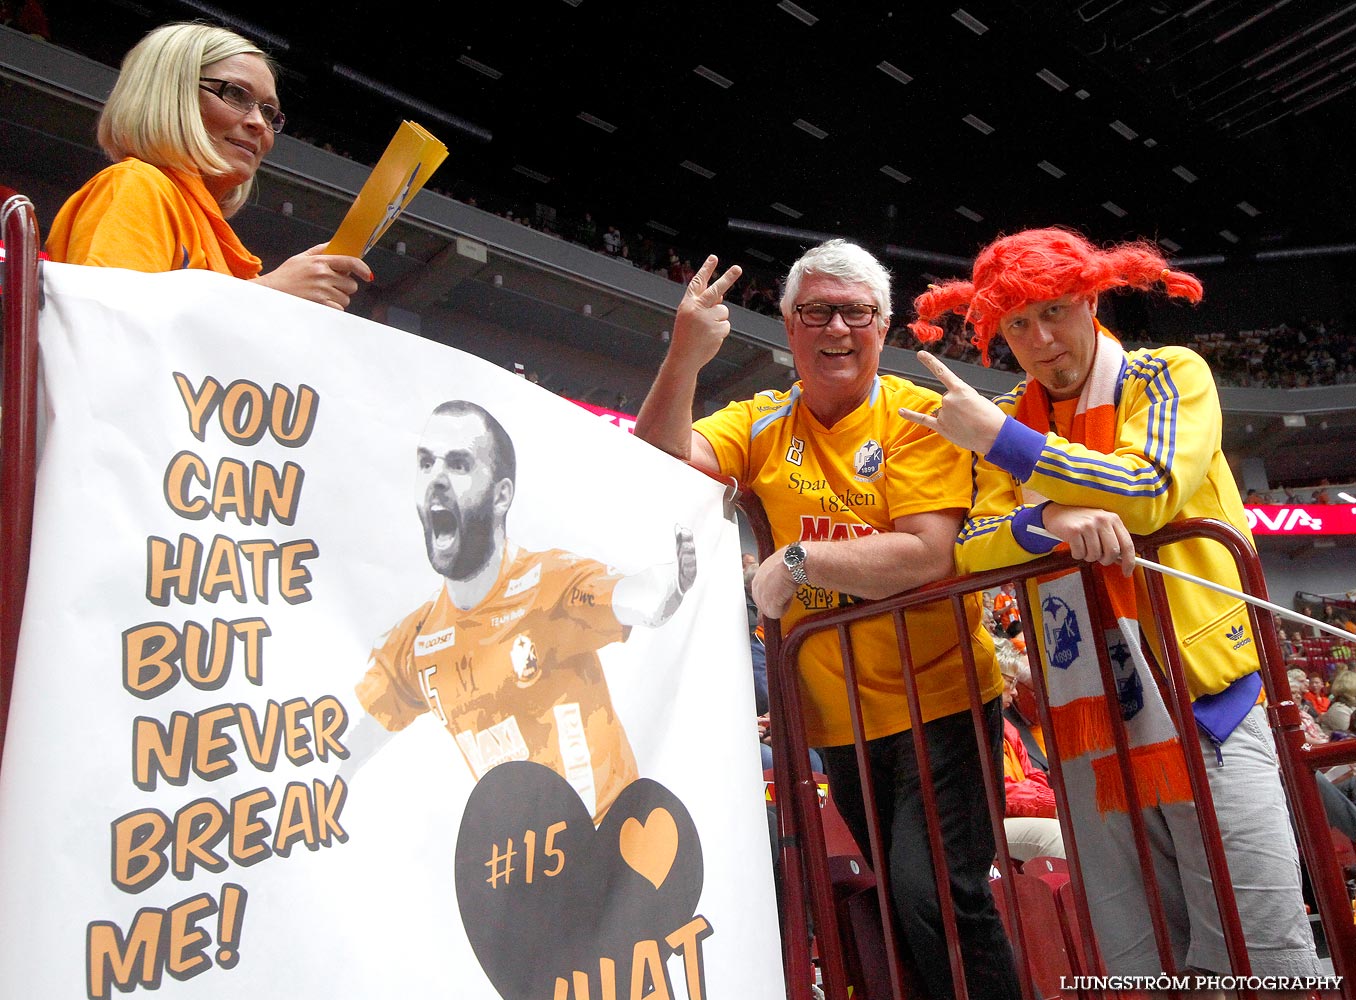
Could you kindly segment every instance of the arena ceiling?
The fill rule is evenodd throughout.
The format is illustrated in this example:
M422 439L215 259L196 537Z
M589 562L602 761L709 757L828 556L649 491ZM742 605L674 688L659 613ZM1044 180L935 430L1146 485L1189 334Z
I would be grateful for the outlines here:
M850 4L821 0L662 4L591 0L538 0L477 4L328 5L184 0L109 0L101 17L88 17L88 4L49 0L56 39L114 64L143 31L165 20L223 16L239 30L261 37L286 70L281 93L295 132L373 161L401 116L418 119L447 142L452 156L433 182L458 195L497 193L497 203L530 217L541 203L570 221L589 209L598 221L700 254L707 250L776 267L819 233L842 234L944 274L999 232L1052 223L1074 226L1101 240L1149 236L1178 258L1232 257L1345 243L1352 240L1350 124L1356 100L1356 4L1321 0L961 0Z
M824 235L847 235L885 255L907 296L935 275L960 274L976 249L997 234L1048 223L1072 226L1099 240L1155 238L1176 261L1205 266L1286 254L1348 255L1355 250L1350 122L1356 107L1356 3L1343 0L958 0L852 4L829 0L746 0L665 4L596 0L523 0L479 5L413 2L383 10L370 4L307 5L245 0L45 0L54 40L113 67L144 32L166 21L205 18L255 37L278 58L289 132L372 163L401 118L417 119L446 141L452 153L431 186L531 219L545 205L566 229L585 212L695 259L708 250L774 274ZM1356 477L1356 409L1342 403L1292 428L1279 411L1226 413L1226 448L1237 458L1262 458L1274 482ZM568 340L571 316L539 303L523 312ZM627 344L658 359L665 348L653 329Z

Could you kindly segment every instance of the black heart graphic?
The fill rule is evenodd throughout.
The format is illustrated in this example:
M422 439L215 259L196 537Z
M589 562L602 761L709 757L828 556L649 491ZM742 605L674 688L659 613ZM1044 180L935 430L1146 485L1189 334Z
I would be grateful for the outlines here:
M616 997L630 997L633 955L655 953L644 942L655 942L661 962L674 951L664 940L692 920L703 884L702 850L696 828L684 804L662 784L642 777L624 788L596 830L588 811L574 789L550 767L521 760L494 767L476 784L464 812L455 850L455 879L458 903L466 934L481 966L503 1000L553 1000L559 978L572 987L577 973L587 976L590 997L601 997L600 974L614 977ZM652 968L638 970L644 978L654 974Z

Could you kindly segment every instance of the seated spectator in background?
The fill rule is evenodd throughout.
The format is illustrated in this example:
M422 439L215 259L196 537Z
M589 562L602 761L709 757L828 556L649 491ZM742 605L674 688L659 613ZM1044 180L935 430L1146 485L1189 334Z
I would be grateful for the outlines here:
M1304 695L1305 700L1312 706L1314 715L1316 719L1326 712L1329 708L1330 700L1325 692L1326 684L1321 676L1317 674L1308 674L1307 689Z
M1056 817L1055 797L1044 771L1032 765L1019 732L1012 722L1004 718L1004 742L1005 830L1010 857L1021 863L1038 856L1066 857L1061 830ZM1008 640L1000 638L995 642L995 653L1005 685L1002 700L1005 713L1012 707L1016 696L1019 670L1025 659Z
M1303 669L1293 668L1287 672L1292 699L1300 709L1299 715L1306 740L1311 743L1320 744L1328 742L1329 738L1319 726L1311 704L1307 699L1308 689L1308 676Z
M1322 728L1329 732L1348 730L1353 718L1353 709L1356 709L1356 671L1346 670L1337 674L1332 681L1330 692L1330 702L1327 709L1318 720Z
M1003 640L1011 645L1019 654L1016 661L1016 681L1013 698L1004 702L1003 714L1005 721L1018 732L1031 764L1043 772L1049 772L1049 764L1046 753L1044 735L1039 719L1032 678L1025 648L1023 637L1019 635L1015 640Z
M758 716L757 723L761 747L762 767L765 772L773 768L773 756L770 717L764 712ZM823 775L825 771L821 756L814 747L808 747L808 759L811 771L817 775Z
M1009 582L1002 585L999 594L995 596L993 607L994 616L998 626L999 634L1010 638L1021 630L1020 611L1015 595L1015 585Z
M755 707L759 716L766 716L769 710L769 703L766 653L757 605L753 600L751 588L757 569L756 561L747 563L754 558L745 553L746 564L743 573L745 591L746 611L750 636L750 645L755 695Z
M1249 489L1246 494L1243 502L1250 505L1261 504L1265 504L1269 503L1269 499L1261 494L1255 489Z
M1302 638L1300 632L1296 630L1289 634L1278 628L1283 656L1287 662L1304 659L1304 651Z
M0 4L0 23L26 34L37 36L50 42L51 34L46 13L38 0L3 0Z
M261 260L245 248L227 221L248 201L257 169L286 121L278 106L275 65L253 43L225 29L204 24L170 24L151 31L125 57L117 81L98 119L98 144L113 162L68 199L53 221L46 245L54 261L154 272L199 268L250 280L336 309L345 309L358 286L356 278L372 282L372 271L358 258L323 253L323 244L293 257L268 274L261 274Z
M582 219L576 227L576 241L592 249L597 249L599 244L599 233L597 224L590 212L585 212Z

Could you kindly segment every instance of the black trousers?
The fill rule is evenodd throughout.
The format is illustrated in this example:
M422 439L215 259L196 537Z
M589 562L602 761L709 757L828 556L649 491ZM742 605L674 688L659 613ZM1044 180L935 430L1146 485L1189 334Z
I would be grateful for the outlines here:
M984 791L979 753L969 712L934 719L923 727L934 782L941 831L969 995L974 1000L1016 1000L1020 995L1012 951L989 888L989 873L996 847ZM917 762L910 731L870 741L867 746L894 907L906 954L911 957L929 997L948 1000L955 995L935 882ZM833 799L866 858L871 858L865 812L853 746L822 748ZM988 738L986 746L1002 796L1002 734L1001 699L994 699L983 708Z

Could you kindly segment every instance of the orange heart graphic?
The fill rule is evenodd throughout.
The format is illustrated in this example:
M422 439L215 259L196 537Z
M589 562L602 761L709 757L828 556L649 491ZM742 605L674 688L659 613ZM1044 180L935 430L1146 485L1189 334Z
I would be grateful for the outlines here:
M678 851L678 832L674 819L666 809L657 808L649 814L644 824L632 817L625 821L620 832L620 852L627 865L654 885L658 890L668 876Z

